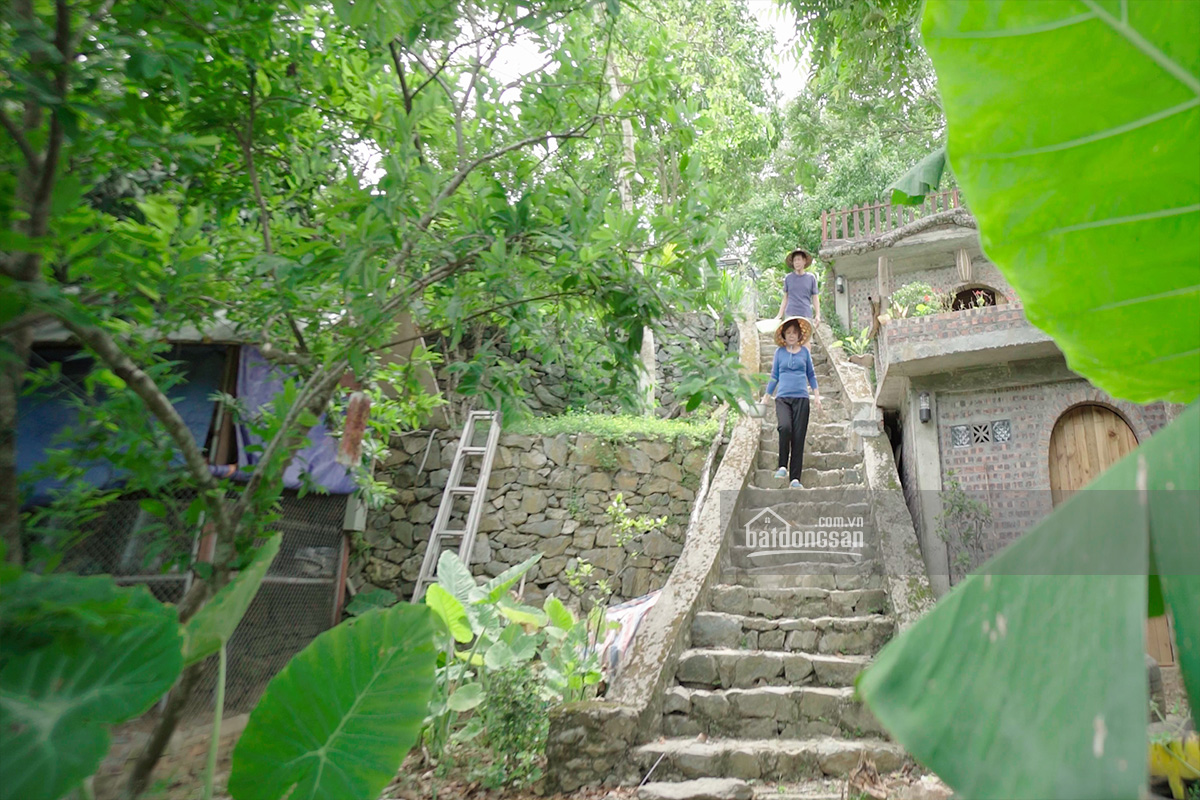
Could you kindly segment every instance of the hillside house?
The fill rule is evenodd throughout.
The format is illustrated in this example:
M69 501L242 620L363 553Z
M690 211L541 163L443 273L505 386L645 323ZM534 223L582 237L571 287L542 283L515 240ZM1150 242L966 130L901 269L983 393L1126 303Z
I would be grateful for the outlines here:
M846 329L856 332L873 323L871 300L887 298L908 283L923 282L939 293L955 296L951 312L885 319L874 343L874 395L894 449L906 501L914 519L931 583L939 596L971 566L1010 543L1069 496L1174 418L1180 408L1166 403L1138 405L1112 398L1069 369L1053 339L1026 320L1021 302L998 269L981 251L974 218L961 203L956 189L929 196L924 206L915 209L882 203L823 213L821 257L830 268L826 280L834 285L834 312ZM943 492L956 486L991 511L976 552L938 534ZM1165 620L1151 624L1149 650L1164 664L1175 660Z

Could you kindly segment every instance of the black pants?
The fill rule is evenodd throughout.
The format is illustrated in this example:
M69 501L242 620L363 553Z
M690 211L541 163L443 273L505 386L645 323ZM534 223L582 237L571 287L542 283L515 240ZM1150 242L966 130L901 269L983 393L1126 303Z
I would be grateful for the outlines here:
M777 397L775 401L779 436L779 467L789 467L789 453L790 455L790 479L799 480L802 470L804 447L810 415L810 399L806 397Z

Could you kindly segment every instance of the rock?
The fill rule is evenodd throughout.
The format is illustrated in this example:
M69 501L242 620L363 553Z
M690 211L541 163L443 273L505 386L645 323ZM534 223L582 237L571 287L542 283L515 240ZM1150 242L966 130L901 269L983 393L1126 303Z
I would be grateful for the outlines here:
M670 445L659 441L640 441L637 446L640 450L653 461L661 462L671 456L671 449Z
M562 527L562 521L552 520L546 520L541 522L527 523L518 528L519 532L523 533L532 534L543 537L552 537L560 534Z
M532 470L538 470L547 464L547 457L539 450L535 449L527 452L521 453L518 462L521 467Z
M546 493L540 490L530 489L525 492L521 498L520 503L520 510L530 514L539 513L546 509L548 502Z
M617 472L615 481L617 489L622 492L632 492L636 491L641 479L637 474L624 471Z
M639 450L634 449L630 447L624 447L617 450L617 460L622 469L644 474L650 473L653 467L653 463L647 455Z
M545 540L540 544L538 550L542 553L544 558L552 558L563 555L573 540L568 536L559 536Z
M935 776L923 776L914 783L901 788L892 795L897 800L949 800L953 795L953 790Z
M409 521L413 523L423 523L432 522L436 516L436 512L430 505L422 503L412 507L409 512Z
M692 627L692 647L700 648L705 647L715 647L738 648L742 637L742 627L736 618L727 615L708 612L698 612L695 617Z
M665 479L673 483L677 483L682 480L684 474L681 468L672 462L664 461L655 466L652 474Z
M587 475L580 481L575 484L581 488L587 490L602 491L606 492L611 490L612 486L612 480L606 473L600 472L594 472Z
M651 558L664 558L670 556L676 556L682 551L682 546L668 538L664 533L653 531L642 537L640 544L640 550L647 556Z
M567 465L569 454L568 440L566 434L561 434L552 438L543 438L542 442L544 452L551 462L560 467Z
M394 541L404 548L411 549L414 543L414 527L412 523L406 520L400 520L393 523L391 527L391 536Z
M753 790L747 781L729 778L704 778L678 782L654 782L645 784L638 789L637 796L639 800L750 800L753 796Z

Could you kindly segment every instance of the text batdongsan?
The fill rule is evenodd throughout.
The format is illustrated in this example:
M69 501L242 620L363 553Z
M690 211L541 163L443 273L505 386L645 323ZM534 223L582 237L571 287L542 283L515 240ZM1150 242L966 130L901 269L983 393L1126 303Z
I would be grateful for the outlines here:
M818 528L835 530L840 529L863 529L863 517L859 516L857 517L819 517L817 524Z
M777 529L758 530L746 529L746 548L779 549L830 549L857 550L865 547L865 538L863 530L799 530Z

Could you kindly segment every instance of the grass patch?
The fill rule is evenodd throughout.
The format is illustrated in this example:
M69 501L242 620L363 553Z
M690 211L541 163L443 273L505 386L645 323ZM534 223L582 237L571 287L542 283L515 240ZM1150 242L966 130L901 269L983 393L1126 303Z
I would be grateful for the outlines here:
M517 434L551 436L562 434L589 434L605 442L626 443L641 438L672 440L683 435L697 442L711 442L718 430L717 418L666 420L651 416L617 415L572 412L563 415L527 419L513 425L508 431Z

